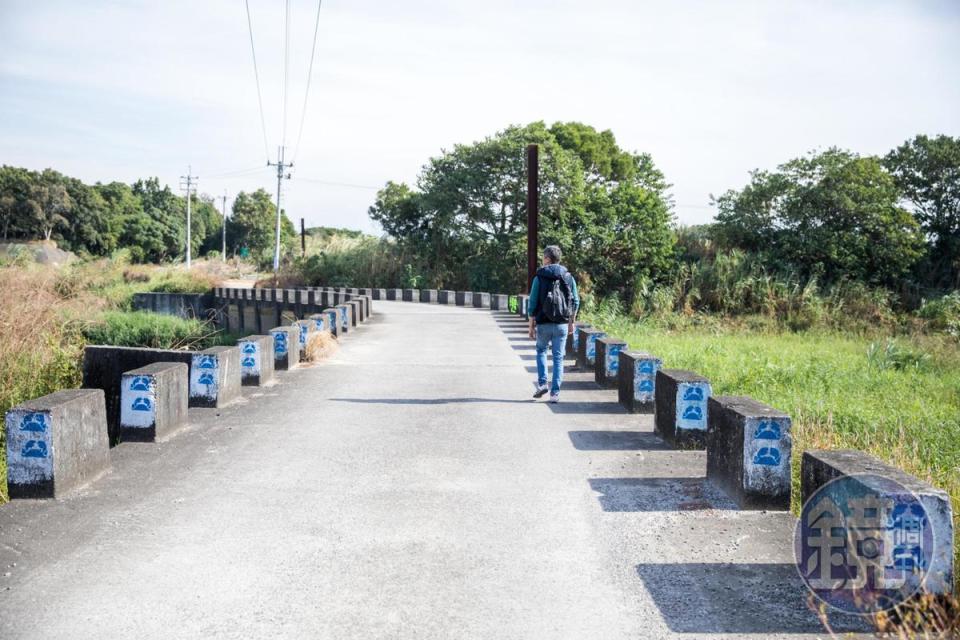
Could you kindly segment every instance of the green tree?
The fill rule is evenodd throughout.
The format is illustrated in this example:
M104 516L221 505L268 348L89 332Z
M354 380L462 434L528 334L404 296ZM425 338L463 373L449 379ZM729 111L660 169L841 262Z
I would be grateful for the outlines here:
M274 250L275 239L276 209L269 194L262 188L252 193L239 192L234 202L231 216L227 224L228 245L237 251L245 247L249 250L252 256L262 264L271 263ZM281 217L281 254L289 254L296 240L296 229L283 211Z
M874 284L892 284L908 272L921 256L923 246L917 222L909 212L899 206L899 192L892 178L883 168L877 158L858 156L850 152L833 148L789 161L773 172L753 171L750 184L740 191L728 191L716 200L718 208L716 231L720 243L764 254L772 269L796 269L806 276L820 277L829 282L848 279Z
M38 234L42 235L44 240L49 241L55 229L69 225L66 216L71 209L73 203L63 183L63 176L57 172L47 169L40 175L40 179L31 185L29 198L31 203L29 209L32 214L32 226Z
M884 159L884 164L891 173L904 198L932 244L928 264L923 270L931 283L956 287L960 286L960 139L944 135L933 137L918 135L890 152Z
M31 185L37 178L34 173L22 168L3 165L0 169L0 238L6 242L11 236L22 237L30 233L27 223L32 213L33 204L30 200Z
M134 228L125 228L121 241L122 246L138 247L142 249L142 260L147 261L158 262L183 255L185 247L185 228L186 222L185 201L173 193L168 186L160 187L159 180L155 177L135 182L132 188L133 193L141 202L145 215Z
M649 157L621 151L610 131L601 132L580 123L558 123L549 128L540 121L521 127L515 125L471 145L459 145L430 160L420 172L416 189L390 182L379 193L368 213L393 237L403 245L415 267L423 269L431 286L509 291L525 289L526 176L525 147L532 142L540 146L540 244L556 243L565 249L565 262L572 270L584 269L597 270L602 294L620 290L628 294L637 273L660 270L673 242L669 229L670 216L663 177Z

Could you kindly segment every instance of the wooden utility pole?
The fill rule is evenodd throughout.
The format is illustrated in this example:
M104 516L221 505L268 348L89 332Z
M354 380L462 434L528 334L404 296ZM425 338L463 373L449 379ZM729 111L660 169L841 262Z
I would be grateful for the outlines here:
M527 192L527 231L528 285L527 291L529 291L538 268L538 227L539 205L539 168L538 145L530 143L527 147L527 174L528 179Z

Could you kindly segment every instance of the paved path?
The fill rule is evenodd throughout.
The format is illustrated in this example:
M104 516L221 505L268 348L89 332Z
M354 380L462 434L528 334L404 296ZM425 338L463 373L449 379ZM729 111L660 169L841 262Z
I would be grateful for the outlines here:
M279 385L261 390L245 389L245 402L223 410L191 410L192 427L163 444L125 444L114 449L114 472L74 497L54 503L20 502L0 507L0 638L17 638L637 638L819 634L792 566L790 516L736 511L727 499L703 483L704 454L670 451L653 435L651 417L625 415L615 403L615 392L599 390L584 373L571 375L558 407L530 400L534 350L516 318L479 310L377 301L373 320L348 337L335 359L311 368L281 373Z

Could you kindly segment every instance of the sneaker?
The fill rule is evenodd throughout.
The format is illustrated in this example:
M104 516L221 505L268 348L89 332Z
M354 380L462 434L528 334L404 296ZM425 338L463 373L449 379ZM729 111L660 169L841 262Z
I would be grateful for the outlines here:
M536 390L533 396L535 398L539 398L546 394L549 390L549 388L546 384L540 385L535 382Z
M559 394L551 394L549 400L550 403L555 403L553 404L559 403L560 399L560 398Z

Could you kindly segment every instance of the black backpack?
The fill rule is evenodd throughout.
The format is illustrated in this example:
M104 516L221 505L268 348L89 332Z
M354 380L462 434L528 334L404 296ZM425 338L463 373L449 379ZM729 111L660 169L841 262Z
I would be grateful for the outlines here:
M546 323L567 323L571 321L573 312L572 290L567 280L569 276L569 272L564 272L562 276L549 281L541 276L541 285L549 285L542 301L540 312Z

